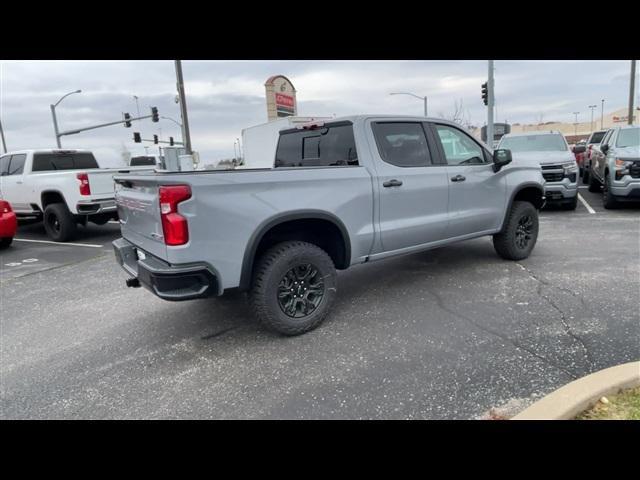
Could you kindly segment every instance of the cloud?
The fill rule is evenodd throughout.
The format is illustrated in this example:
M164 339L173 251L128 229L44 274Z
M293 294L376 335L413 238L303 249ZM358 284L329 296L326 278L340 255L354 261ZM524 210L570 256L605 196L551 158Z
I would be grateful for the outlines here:
M486 108L481 102L480 86L487 78L487 63L483 61L183 61L192 143L206 163L233 155L233 144L244 128L267 121L263 82L272 74L284 74L292 80L298 92L299 114L328 116L367 113L423 114L423 104L410 96L389 96L393 92L408 92L428 96L430 114L451 114L456 101L462 100L472 122L481 126L486 120ZM60 129L65 130L121 119L123 111L137 115L134 95L139 96L140 114L146 115L150 106L157 106L161 115L181 121L179 107L175 102L176 81L173 61L0 61L0 113L9 149L50 147L55 145L50 108L61 96L76 89L82 89L82 93L69 96L57 108ZM497 121L532 122L542 113L546 120L573 121L572 111L578 111L587 118L588 106L606 98L606 112L627 106L629 61L495 61ZM120 125L94 130L62 138L63 146L93 149L103 166L120 165L123 145L134 154L144 153L144 146L133 142L133 131L139 131L145 139L157 134L163 139L180 137L179 127L164 118L158 124L144 119L128 129ZM149 152L158 148L148 143Z

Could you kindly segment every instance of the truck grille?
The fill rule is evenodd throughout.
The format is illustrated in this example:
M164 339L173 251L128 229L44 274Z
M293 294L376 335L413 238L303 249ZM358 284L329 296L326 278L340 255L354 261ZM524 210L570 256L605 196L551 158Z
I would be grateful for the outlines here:
M563 168L561 164L554 164L552 165L543 165L541 166L543 177L547 182L561 182L564 176L564 172Z

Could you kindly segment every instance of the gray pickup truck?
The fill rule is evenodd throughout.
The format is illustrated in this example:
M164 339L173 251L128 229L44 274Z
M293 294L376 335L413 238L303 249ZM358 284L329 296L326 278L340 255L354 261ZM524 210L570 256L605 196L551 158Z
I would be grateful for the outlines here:
M121 175L116 177L116 200L123 237L113 242L117 261L131 277L126 281L129 287L143 286L165 300L184 300L220 295L231 290L249 291L251 304L258 318L269 328L286 335L301 334L318 326L328 313L337 293L337 270L398 255L417 252L476 237L492 235L496 252L505 259L520 260L530 255L538 236L538 210L544 205L544 182L538 162L512 164L509 150L490 151L456 123L422 117L352 116L280 130L272 168Z
M601 143L593 148L590 160L589 173L584 181L589 183L589 191L594 192L602 191L603 206L609 210L618 207L621 202L634 201L640 201L640 126L628 125L609 129L603 138Z

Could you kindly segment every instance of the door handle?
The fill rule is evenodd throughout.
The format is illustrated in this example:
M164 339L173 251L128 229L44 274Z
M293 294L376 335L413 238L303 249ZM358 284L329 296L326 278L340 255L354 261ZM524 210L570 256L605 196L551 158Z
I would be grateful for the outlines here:
M403 182L396 179L392 179L383 183L383 187L397 187L402 185L403 183Z
M456 175L456 176L451 178L451 181L454 182L461 182L467 180L465 179L467 178L462 175Z

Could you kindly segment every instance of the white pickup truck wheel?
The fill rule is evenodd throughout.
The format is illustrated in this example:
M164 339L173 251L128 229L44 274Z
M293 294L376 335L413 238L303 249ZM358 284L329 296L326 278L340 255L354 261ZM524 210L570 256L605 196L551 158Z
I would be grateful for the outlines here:
M284 335L298 335L316 328L325 318L335 298L337 277L334 265L328 254L316 245L299 241L290 241L277 244L262 255L255 268L251 293L251 303L258 318L265 326Z
M53 241L62 242L70 240L75 236L77 228L76 221L74 217L69 211L65 204L61 203L48 204L44 211L43 222L47 234Z

